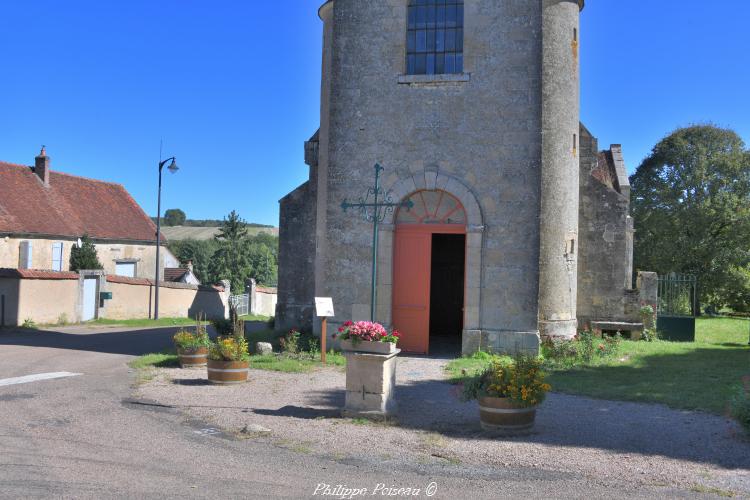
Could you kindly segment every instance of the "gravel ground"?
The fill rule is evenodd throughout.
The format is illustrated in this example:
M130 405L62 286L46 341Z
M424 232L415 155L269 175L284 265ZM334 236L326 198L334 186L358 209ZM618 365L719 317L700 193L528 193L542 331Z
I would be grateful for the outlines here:
M249 383L241 386L216 387L207 383L204 370L158 369L155 378L137 387L136 398L179 408L187 413L246 439L268 440L303 453L314 453L340 460L367 460L385 463L450 464L461 470L536 468L547 477L569 473L585 475L596 481L677 488L687 491L750 496L750 443L732 420L700 412L680 411L657 405L598 400L551 393L537 414L536 426L528 435L512 437L493 436L480 429L476 402L464 403L457 398L457 388L445 382L444 368L446 360L400 356L397 377L398 419L382 424L340 418L344 399L345 372L334 369L323 369L304 375L251 370Z

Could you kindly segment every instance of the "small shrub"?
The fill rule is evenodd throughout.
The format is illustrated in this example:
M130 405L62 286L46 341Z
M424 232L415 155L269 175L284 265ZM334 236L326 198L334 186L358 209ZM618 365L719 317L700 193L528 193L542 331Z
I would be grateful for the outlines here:
M743 377L743 386L738 388L730 404L731 414L742 426L748 435L750 435L750 376Z
M26 318L28 319L25 319L21 327L27 329L37 329L37 326L34 320L30 318Z
M218 335L222 336L232 334L233 325L232 321L229 319L222 318L218 318L211 321L211 322Z
M56 324L59 326L64 326L68 324L69 322L67 315L65 313L61 313L58 317Z
M579 365L593 365L597 360L614 356L619 352L622 341L622 337L619 332L611 336L605 336L601 339L597 338L591 331L581 331L573 340L561 339L547 339L542 344L542 353L546 364L551 367L571 367Z
M641 339L647 342L653 342L659 340L659 334L656 328L644 328L642 334Z
M299 342L301 335L301 333L295 329L291 329L286 335L279 340L280 344L281 350L285 353L294 355L299 353Z

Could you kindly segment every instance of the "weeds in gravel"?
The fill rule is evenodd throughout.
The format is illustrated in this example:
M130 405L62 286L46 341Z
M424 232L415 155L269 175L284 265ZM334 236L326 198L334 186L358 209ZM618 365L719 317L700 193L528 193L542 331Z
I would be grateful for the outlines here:
M698 484L691 486L690 490L691 492L700 493L719 496L721 497L732 498L736 496L736 494L730 491L712 487L708 487Z

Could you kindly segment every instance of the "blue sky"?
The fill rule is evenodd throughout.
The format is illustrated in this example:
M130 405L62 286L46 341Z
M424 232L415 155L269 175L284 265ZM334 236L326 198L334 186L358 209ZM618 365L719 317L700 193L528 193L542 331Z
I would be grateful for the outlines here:
M306 179L302 144L318 126L321 25L315 12L322 0L230 1L226 0L34 1L0 0L0 160L30 165L41 144L46 144L56 170L123 183L150 215L156 213L156 165L162 138L165 156L177 155L181 170L165 179L163 208L180 207L192 218L220 218L234 208L249 221L278 224L278 199ZM750 5L746 0L661 0L649 2L590 0L582 15L581 42L582 82L582 119L604 146L621 142L631 171L646 156L655 143L679 125L710 122L733 128L750 143L750 43L747 33Z

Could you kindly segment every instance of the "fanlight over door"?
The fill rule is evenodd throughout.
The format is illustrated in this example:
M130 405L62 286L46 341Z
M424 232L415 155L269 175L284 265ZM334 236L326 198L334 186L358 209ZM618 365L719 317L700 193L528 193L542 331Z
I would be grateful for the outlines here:
M465 232L466 214L462 205L456 197L444 191L433 190L416 192L407 198L413 202L412 209L400 208L396 217L396 230L394 246L393 283L393 303L392 310L394 327L403 334L399 345L405 352L426 353L429 347L430 315L430 277L433 234L461 234Z
M408 200L412 201L413 205L411 209L400 208L396 220L396 224L455 224L466 225L466 213L460 201L454 196L444 191L438 190L430 190L428 191L418 191L409 196Z

